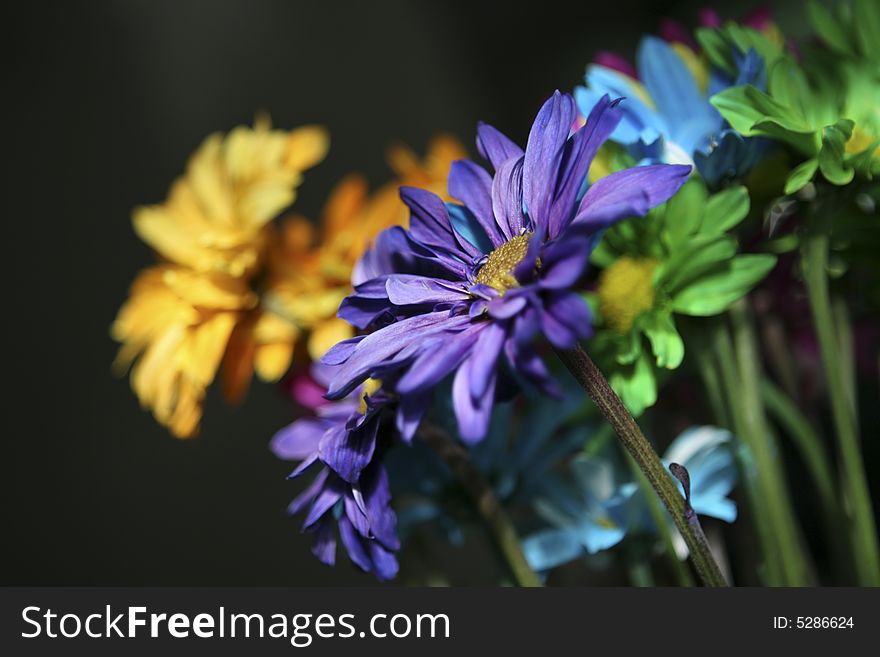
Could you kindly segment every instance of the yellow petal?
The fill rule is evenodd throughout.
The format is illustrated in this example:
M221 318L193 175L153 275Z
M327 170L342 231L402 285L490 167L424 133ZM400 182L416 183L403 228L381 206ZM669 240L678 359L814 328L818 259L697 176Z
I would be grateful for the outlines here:
M323 160L329 148L329 133L321 126L305 126L292 131L287 139L285 165L288 169L300 171L310 168Z
M258 344L255 355L255 369L259 377L263 380L269 382L274 382L281 378L289 368L293 354L293 344L280 343L259 345Z
M339 342L353 336L353 329L349 324L336 317L318 324L313 328L308 339L308 351L311 358L315 361L319 360L329 349Z

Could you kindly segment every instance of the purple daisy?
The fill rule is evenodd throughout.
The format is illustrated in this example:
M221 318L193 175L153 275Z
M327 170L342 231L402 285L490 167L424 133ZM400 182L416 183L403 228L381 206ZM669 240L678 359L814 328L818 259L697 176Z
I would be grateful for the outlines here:
M316 408L317 416L300 419L278 432L271 441L271 449L278 458L300 462L289 478L298 477L317 464L323 465L309 486L289 505L288 511L292 516L309 507L302 530L314 533L313 554L325 564L334 565L336 556L336 524L339 536L352 562L365 571L374 573L381 581L393 578L399 569L394 553L400 546L396 530L396 516L390 505L391 497L387 473L381 462L380 453L385 445L377 443L384 412L390 407L390 400L380 391L374 396L367 395L362 388L357 390L358 395Z
M664 165L639 167L611 174L583 190L591 160L621 119L617 101L602 97L581 128L571 132L577 114L572 96L556 92L542 107L533 123L525 151L496 129L483 123L478 126L477 149L493 168L494 176L471 160L454 162L448 180L450 194L463 204L447 204L425 189L401 188L401 197L411 211L409 231L396 227L383 232L355 270L355 293L344 301L338 315L360 329L375 328L372 333L339 343L322 359L336 368L326 396L331 399L343 398L368 378L393 378L401 406L397 424L406 437L412 435L430 401L433 389L452 373L453 403L462 438L473 443L487 433L502 355L515 374L550 394L557 393L555 384L534 346L541 334L557 349L570 349L592 332L588 306L573 288L585 271L591 251L606 227L623 218L641 215L671 197L686 180L691 167Z

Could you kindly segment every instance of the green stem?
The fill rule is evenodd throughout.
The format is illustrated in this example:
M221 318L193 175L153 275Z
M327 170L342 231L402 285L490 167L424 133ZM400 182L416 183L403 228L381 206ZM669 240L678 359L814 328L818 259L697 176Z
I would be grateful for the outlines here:
M634 587L647 588L656 586L655 580L648 560L641 555L632 554L628 556L627 565L627 569L630 581Z
M669 519L647 479L629 453L625 452L630 467L644 493L651 516L663 544L665 553L680 586L685 587L693 587L694 583L691 573L683 561L678 558L674 544L672 532L669 525Z
M698 368L706 390L709 402L716 420L720 426L732 429L730 418L727 407L724 401L724 394L721 379L717 368L713 362L712 352L701 344L696 350L696 357Z
M423 424L417 435L448 465L472 500L478 512L517 584L523 587L542 587L543 583L531 567L523 554L519 537L512 523L499 502L491 487L473 465L469 457L467 450L438 428Z
M816 487L825 515L834 518L838 513L833 473L823 447L821 439L794 403L774 384L768 378L761 381L761 393L768 411L788 433L804 461Z
M880 586L880 552L878 548L875 521L864 467L862 462L855 410L848 393L847 374L841 364L838 338L835 334L826 273L829 243L828 232L823 226L814 227L807 231L802 242L802 254L805 283L829 393L843 476L843 486L852 521L851 529L856 571L862 585Z
M605 378L584 350L579 346L570 350L557 350L557 355L596 404L605 418L614 429L621 442L636 462L666 507L688 546L693 563L703 583L708 586L727 586L726 581L711 552L709 545L697 523L689 521L684 499L672 477L666 470L655 451L642 433L632 416L612 389Z
M751 320L746 303L743 298L731 307L730 312L734 334L734 343L742 384L742 400L745 412L744 419L765 495L762 503L768 506L775 533L781 552L783 571L786 576L786 584L790 586L802 586L809 585L811 578L803 543L800 537L786 482L778 445L768 423L760 395L760 357Z
M852 407L856 424L856 431L858 435L858 406L856 380L855 365L854 341L848 309L843 298L838 296L832 298L831 303L832 313L839 346L839 367L841 368L848 398Z
M805 463L815 486L828 534L828 540L834 553L838 555L837 562L843 564L848 561L844 544L845 534L837 498L836 486L832 469L820 437L794 403L774 384L768 379L763 379L761 386L761 393L769 413L789 435Z
M711 324L712 342L724 387L725 396L728 401L732 424L727 425L749 449L747 453L738 450L740 465L749 507L757 530L761 557L763 558L765 583L772 586L781 586L786 583L780 550L777 542L773 519L769 508L765 503L766 497L764 481L767 475L764 469L757 465L751 437L745 419L747 413L742 396L743 382L738 371L736 360L729 332L722 320L717 320Z

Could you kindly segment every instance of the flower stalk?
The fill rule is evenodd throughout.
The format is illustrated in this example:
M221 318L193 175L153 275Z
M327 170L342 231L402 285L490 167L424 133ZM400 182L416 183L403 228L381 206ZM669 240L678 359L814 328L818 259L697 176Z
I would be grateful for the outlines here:
M659 457L641 431L636 422L592 360L581 347L568 350L555 350L560 359L596 404L665 506L688 546L697 573L704 585L714 587L722 587L728 585L712 554L704 535L689 522L685 501L671 476L664 467Z
M851 537L856 571L861 585L880 586L880 551L877 540L877 533L864 466L862 461L856 411L846 368L842 366L840 338L836 334L834 317L829 293L827 273L830 223L819 211L812 213L810 224L802 239L802 258L804 279L826 379L840 458L843 488L851 522Z
M514 580L520 587L543 587L543 582L530 566L522 550L520 540L512 522L504 510L491 487L471 462L467 450L438 428L423 423L416 435L437 454L450 468L471 499L486 528L494 541Z
M805 586L811 583L810 567L786 483L786 477L777 440L770 427L760 393L760 356L750 310L745 298L731 306L730 313L740 392L736 396L740 404L739 411L733 415L741 420L740 434L746 439L753 455L762 494L760 503L767 508L771 529L776 540L785 586Z

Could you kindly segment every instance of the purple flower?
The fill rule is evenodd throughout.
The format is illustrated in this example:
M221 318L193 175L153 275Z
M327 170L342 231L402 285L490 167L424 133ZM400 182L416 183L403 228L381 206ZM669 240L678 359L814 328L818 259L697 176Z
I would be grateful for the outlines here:
M373 250L366 254L355 272L355 293L344 301L338 315L359 328L373 327L375 332L339 343L322 360L337 367L330 384L327 398L343 398L368 377L395 379L394 390L405 410L402 423L414 431L438 383L452 374L453 403L462 439L473 442L485 437L493 404L500 361L504 358L516 375L551 394L557 389L534 346L540 334L557 348L569 349L592 332L588 306L573 289L586 269L590 252L606 227L623 218L640 215L671 197L686 180L691 167L663 165L641 167L610 174L582 192L590 162L621 119L617 103L604 96L591 111L583 127L571 132L577 113L572 97L557 91L542 107L533 124L525 151L489 124L478 126L477 148L494 170L494 175L468 159L453 163L449 177L449 192L464 205L446 204L437 196L421 189L401 188L401 197L411 210L410 230L394 227L380 235Z
M363 395L362 402L351 398L319 407L316 416L298 420L277 433L271 441L271 449L279 458L300 462L289 478L298 477L317 464L322 466L311 483L288 507L291 516L309 508L302 528L314 534L313 552L323 564L335 564L337 538L334 525L352 562L365 571L374 573L380 580L389 580L397 574L398 566L394 553L400 546L396 530L396 516L390 505L391 497L387 473L379 457L384 445L376 444L383 414L391 401L380 392L374 396Z

